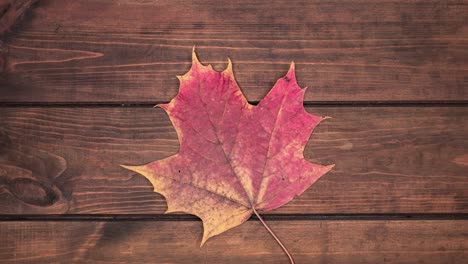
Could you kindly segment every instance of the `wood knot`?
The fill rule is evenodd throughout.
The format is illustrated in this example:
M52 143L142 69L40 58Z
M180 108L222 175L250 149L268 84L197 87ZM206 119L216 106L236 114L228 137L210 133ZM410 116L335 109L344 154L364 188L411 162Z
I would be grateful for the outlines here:
M16 178L6 184L8 191L18 199L28 204L38 206L50 206L54 204L58 199L60 195L56 189L53 185L48 186L44 183L39 182L33 179L27 178Z
M0 152L0 197L0 211L13 214L24 213L29 213L33 214L38 213L63 213L67 211L69 207L68 202L59 186L56 185L56 178L60 176L66 168L66 163L64 159L60 157L45 151L33 148L15 145L12 145Z
M0 3L0 19L4 16L11 7L11 3L7 2L8 3Z

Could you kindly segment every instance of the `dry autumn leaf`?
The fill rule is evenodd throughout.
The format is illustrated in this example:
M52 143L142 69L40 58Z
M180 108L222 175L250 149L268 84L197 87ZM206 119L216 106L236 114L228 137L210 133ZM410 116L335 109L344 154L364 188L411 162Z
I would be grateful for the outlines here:
M286 75L278 80L272 89L257 106L249 104L235 81L230 60L227 68L221 72L216 71L210 66L202 66L193 50L191 68L184 76L179 76L180 86L178 95L167 104L157 105L167 112L176 130L180 143L179 152L172 156L140 166L123 166L144 176L153 184L155 192L162 194L166 199L168 206L167 212L183 212L195 215L202 219L204 230L201 246L210 238L243 223L255 213L293 261L288 252L258 214L259 211L269 211L280 207L302 193L321 176L334 167L312 164L304 159L303 150L313 130L323 118L312 115L306 112L303 106L303 97L306 90L299 87L296 81L294 63L292 63Z

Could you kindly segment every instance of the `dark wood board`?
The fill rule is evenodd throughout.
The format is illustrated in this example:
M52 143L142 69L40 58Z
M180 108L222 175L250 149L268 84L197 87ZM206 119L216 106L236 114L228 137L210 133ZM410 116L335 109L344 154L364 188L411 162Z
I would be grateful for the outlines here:
M170 100L177 92L178 82L175 76L185 73L189 68L191 47L196 45L202 62L212 63L217 70L224 69L228 56L233 60L236 76L249 101L258 101L264 96L278 78L285 74L292 59L297 63L297 74L300 85L313 87L313 92L307 93L306 100L324 102L347 101L423 101L464 102L468 101L468 44L467 1L371 1L367 0L327 1L238 1L222 4L215 0L191 1L123 1L103 0L85 1L63 0L59 1L43 0L36 4L4 39L0 47L2 53L0 61L0 102L140 102L150 103Z
M144 177L121 168L119 164L138 165L169 156L176 153L179 145L175 131L163 110L158 108L52 107L14 107L0 109L0 178L3 184L0 194L0 212L12 214L55 214L60 213L87 214L159 214L165 211L166 205L162 196L152 192L152 187ZM305 156L308 160L322 164L336 164L335 168L294 201L271 213L280 214L426 213L468 213L468 133L468 107L307 107L308 111L317 115L332 116L317 127L305 150Z
M0 263L287 263L286 256L256 218L210 240L199 249L203 224L196 217L183 214L163 215L167 204L144 177L121 168L120 164L138 165L177 153L179 144L174 130L164 111L150 107L175 97L178 87L176 76L185 73L190 68L190 53L194 44L202 62L223 71L229 57L233 61L236 78L248 100L254 102L261 100L277 79L285 74L291 61L295 61L298 82L302 87L309 86L305 101L307 112L330 117L317 128L305 150L306 159L319 164L336 164L335 168L299 197L277 210L261 213L300 263L468 263L468 19L468 0L379 0L220 1L144 0L0 0Z
M148 222L144 221L128 222L0 222L0 263L287 263L287 258L259 221L250 221L225 233L210 239L204 247L199 247L202 231L202 222L194 221L168 222L164 221ZM269 223L289 248L297 263L435 263L466 263L468 259L468 221L293 221L270 221Z

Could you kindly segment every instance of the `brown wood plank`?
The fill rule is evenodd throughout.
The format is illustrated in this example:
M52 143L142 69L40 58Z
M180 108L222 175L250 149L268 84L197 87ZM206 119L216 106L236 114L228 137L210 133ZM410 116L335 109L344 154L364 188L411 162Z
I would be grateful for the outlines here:
M175 132L165 113L160 108L126 108L78 107L16 108L0 108L0 212L10 214L47 214L62 213L85 214L158 214L164 212L166 206L162 197L152 192L151 184L141 176L121 168L119 164L142 164L169 156L177 152L179 146ZM318 107L308 108L309 112L333 117L319 125L305 149L305 159L322 164L336 164L335 168L294 201L272 213L278 214L341 213L468 213L468 107Z
M280 248L258 221L251 221L209 240L204 247L199 248L202 231L202 222L168 222L164 221L150 222L0 222L0 263L287 263L287 259ZM297 263L466 263L468 259L468 221L282 221L270 221L269 223L290 250Z
M465 18L468 13L468 1L405 1L389 0L381 1L359 0L337 1L238 1L220 5L216 0L187 1L105 1L43 0L4 41L0 79L0 102L151 102L168 101L177 93L178 83L174 75L182 74L188 70L192 45L196 45L202 61L213 64L218 71L226 67L226 57L233 59L236 76L248 99L252 101L259 101L278 78L284 74L292 60L296 62L299 85L313 87L315 92L306 94L307 101L468 101L467 85L468 75L468 25Z
M9 32L13 26L17 23L24 14L37 0L0 0L0 37Z

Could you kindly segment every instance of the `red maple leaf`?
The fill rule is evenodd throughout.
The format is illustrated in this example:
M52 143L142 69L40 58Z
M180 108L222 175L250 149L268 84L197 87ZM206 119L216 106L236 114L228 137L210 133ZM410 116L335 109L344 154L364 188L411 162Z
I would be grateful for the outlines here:
M330 170L334 165L324 166L310 163L303 158L304 148L313 130L324 118L312 115L306 112L303 106L303 97L306 90L299 87L296 81L294 63L292 63L286 75L278 80L272 89L257 106L249 104L235 81L230 60L227 68L221 72L216 71L210 66L202 66L193 50L191 70L182 76L178 76L180 83L179 93L170 103L157 105L167 112L176 130L180 143L179 152L172 156L140 166L123 166L144 175L152 184L155 191L165 196L168 206L167 212L184 212L198 216L203 220L204 233L201 245L209 238L241 224L255 213L281 245L285 249L261 218L257 211L268 211L280 207L302 193L321 176Z

